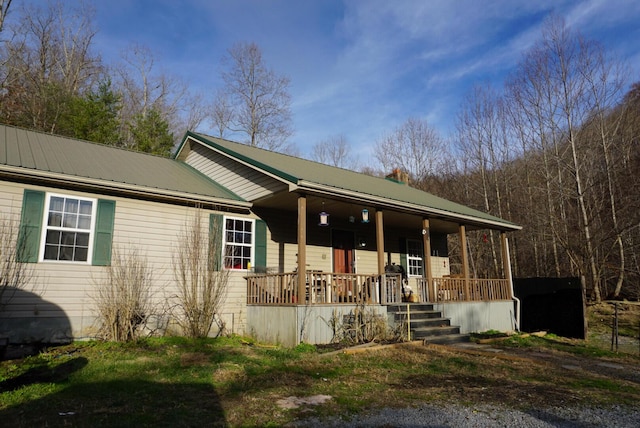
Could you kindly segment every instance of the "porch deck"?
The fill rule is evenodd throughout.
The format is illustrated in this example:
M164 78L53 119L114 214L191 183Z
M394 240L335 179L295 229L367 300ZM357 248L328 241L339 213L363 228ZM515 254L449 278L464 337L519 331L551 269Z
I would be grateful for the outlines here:
M270 274L255 274L247 277L247 305L329 305L378 304L387 305L405 301L401 276L397 274L351 274L315 271L311 270L306 272L304 298L298 294L298 272ZM433 278L431 288L426 278L409 278L408 283L414 297L410 302L417 303L478 302L511 300L512 296L508 279L450 278Z

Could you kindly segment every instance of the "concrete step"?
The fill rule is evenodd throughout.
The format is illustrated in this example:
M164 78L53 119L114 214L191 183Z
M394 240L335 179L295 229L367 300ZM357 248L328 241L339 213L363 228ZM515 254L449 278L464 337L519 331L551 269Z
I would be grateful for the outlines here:
M408 305L411 313L415 311L419 312L422 311L426 312L434 310L434 304L414 303L399 303L397 304L387 305L387 312L402 312L406 313Z
M421 339L427 344L431 343L434 344L453 344L466 343L470 342L470 336L466 334L454 334L450 335L446 335L434 336L422 338L417 338L411 337L414 339Z
M460 334L460 328L457 326L449 326L440 326L422 327L411 329L412 335L417 339L422 339L431 337L440 336Z
M442 319L442 315L441 311L421 311L417 312L411 311L410 316L411 321L417 320L434 319ZM408 317L406 312L388 312L389 315L393 315L393 320L396 322L401 322L405 321Z
M430 327L450 327L451 323L450 319L446 318L432 318L416 319L412 316L410 321L410 325L411 329L416 329Z

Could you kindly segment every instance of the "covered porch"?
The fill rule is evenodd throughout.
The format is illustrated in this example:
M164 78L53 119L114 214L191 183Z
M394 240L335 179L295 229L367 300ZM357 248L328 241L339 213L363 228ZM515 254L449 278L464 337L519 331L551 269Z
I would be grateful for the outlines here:
M298 195L295 236L287 236L277 229L278 222L273 222L272 236L288 238L288 243L277 243L280 264L255 270L246 275L248 331L261 340L295 346L299 343L330 343L333 339L329 320L347 316L357 311L370 311L387 318L387 306L401 304L430 304L468 332L492 329L511 330L517 325L517 306L514 310L507 230L472 218L452 218L441 215L427 215L404 205L401 209L371 208L353 201L332 201L316 196ZM470 270L467 249L467 230L498 229L500 238L500 278L477 278ZM400 249L397 244L399 235L419 247L420 257L409 260L411 270L406 275L389 269L393 256L399 261L399 253L416 250ZM436 241L432 249L432 237L445 242L448 235L457 235L458 258L460 262L454 274L437 267L450 262L446 247ZM346 231L353 228L354 248L353 254L339 246L331 230ZM373 211L370 221L365 224L348 217L363 211ZM317 214L331 212L331 225L319 225ZM291 221L279 211L277 221L291 225ZM269 212L263 212L261 216L269 224ZM357 245L360 238L367 241L365 245ZM338 262L345 254L346 262ZM292 258L296 263L286 265Z
M334 218L334 224L329 226L326 213L325 198L297 195L297 228L294 245L296 250L294 270L286 271L284 262L275 268L262 268L247 276L247 305L327 305L362 303L383 305L403 302L420 303L497 301L513 299L509 247L506 230L499 230L501 252L500 257L502 278L476 278L470 272L467 245L467 229L491 228L491 224L478 224L478 219L451 219L440 216L427 217L423 213L419 215L405 206L403 211L377 208L369 220L369 210L364 206L354 205L353 201L333 200L330 204ZM307 258L308 249L312 243L308 243L309 225L319 230L332 227L341 230L358 229L361 243L368 236L374 238L375 243L356 245L346 249L335 238L321 244L330 247L332 260L321 264ZM390 230L399 230L419 247L419 256L412 259L409 273L405 267L390 270L390 252L385 245L389 240ZM434 275L434 264L440 261L449 262L446 247L442 255L431 247L433 234L444 236L458 234L460 267L459 273L443 275L441 270ZM375 265L375 269L363 272L360 263L356 262L356 251L367 252L374 263L368 264L369 269ZM320 213L320 223L315 223L315 216L308 213L308 200L313 204L312 212ZM354 221L353 211L363 214L362 220ZM365 223L370 232L364 231L359 222ZM327 265L332 266L333 270L327 271ZM355 232L352 239L357 240Z

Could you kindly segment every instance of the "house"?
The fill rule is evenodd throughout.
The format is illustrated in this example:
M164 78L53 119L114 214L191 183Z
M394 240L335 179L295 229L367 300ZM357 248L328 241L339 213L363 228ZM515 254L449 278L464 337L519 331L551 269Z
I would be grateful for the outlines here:
M14 298L0 316L0 335L9 335L14 340L54 340L91 337L96 333L91 294L110 261L113 249L135 247L147 257L159 289L170 290L173 279L172 266L178 233L190 218L224 219L222 266L230 272L228 292L221 316L228 332L253 335L260 340L288 345L330 342L332 333L327 321L331 316L348 314L361 304L384 315L390 305L408 305L403 300L432 304L460 327L461 332L516 329L517 316L511 284L507 234L520 228L515 224L409 187L400 175L384 179L187 131L173 160L0 125L0 213L19 222L29 233L30 262L36 279L32 292ZM501 232L503 278L471 278L465 244L467 230L489 229ZM454 276L449 265L447 236L457 235L462 248L460 270ZM63 224L49 224L47 219L66 214L68 204L86 226L70 228ZM77 237L70 249L48 236L66 232Z

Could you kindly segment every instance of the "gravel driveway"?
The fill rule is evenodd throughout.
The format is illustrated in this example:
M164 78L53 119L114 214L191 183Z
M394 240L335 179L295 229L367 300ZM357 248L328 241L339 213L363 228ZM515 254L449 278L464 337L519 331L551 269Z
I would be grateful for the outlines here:
M467 406L443 403L430 403L417 407L398 409L386 408L362 413L352 417L334 417L327 419L310 418L294 422L290 427L519 427L553 427L557 428L600 427L640 428L640 403L634 408L613 406L608 408L576 407L560 407L538 408L527 411L493 405L471 405ZM459 349L471 352L505 354L505 357L525 358L534 361L543 361L548 364L570 371L595 373L605 377L622 379L640 384L640 369L635 363L631 364L619 362L597 362L592 359L545 350L534 352L527 350L511 349L507 350L472 344L459 346Z
M636 428L640 427L640 409L606 408L564 408L538 409L528 412L491 406L465 407L454 405L436 405L428 404L420 407L401 409L384 409L359 415L350 419L335 418L319 420L314 418L299 421L289 426L296 427L464 427L516 427L520 428L533 427L575 428L580 427L605 427Z

